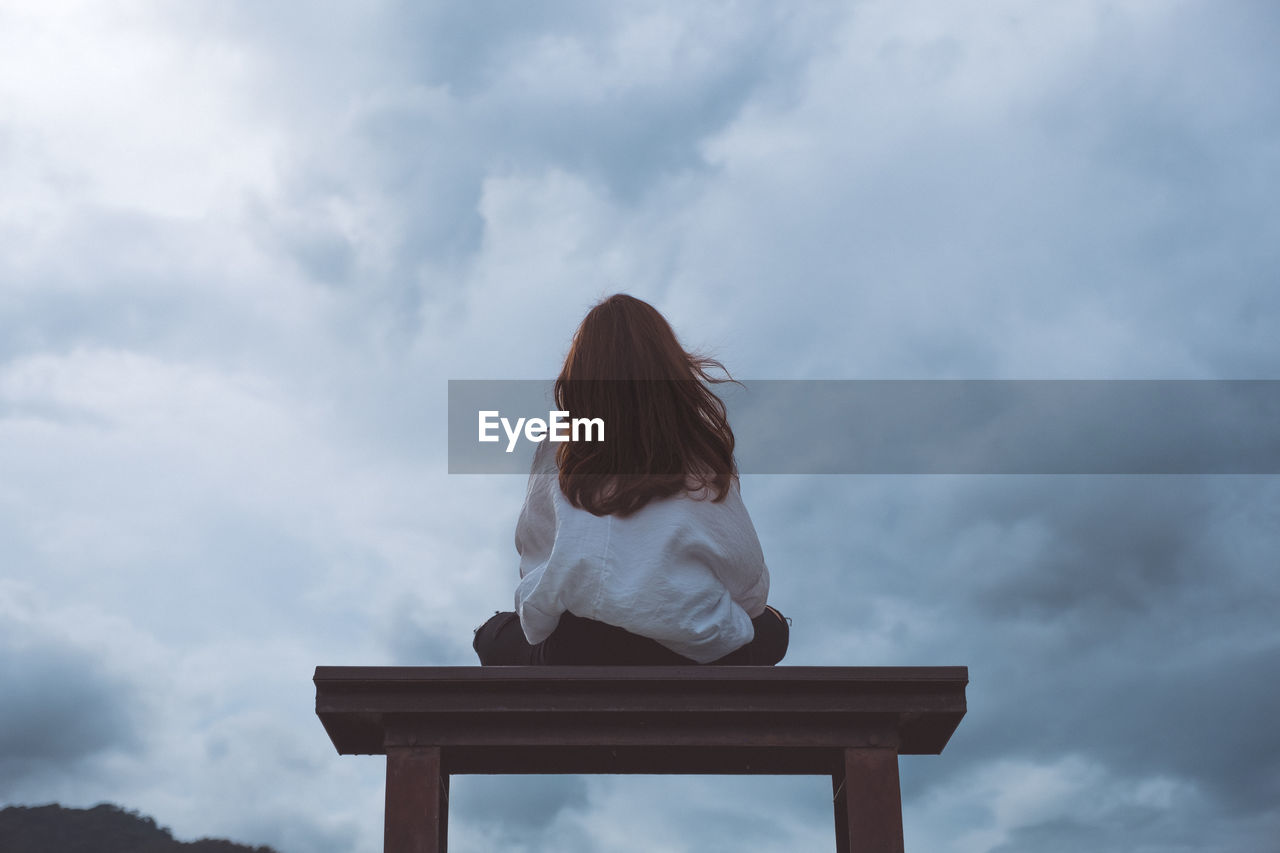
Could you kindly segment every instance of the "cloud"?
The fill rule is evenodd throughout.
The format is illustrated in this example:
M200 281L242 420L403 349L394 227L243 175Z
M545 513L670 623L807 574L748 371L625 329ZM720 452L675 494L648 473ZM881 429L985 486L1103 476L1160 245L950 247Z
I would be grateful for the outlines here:
M1219 99L1231 76L1264 60L1254 39L1233 41L1254 15L1242 6L1229 21L1203 22L1200 6L1180 14L1153 14L1155 7L1078 6L998 14L918 4L910 12L863 7L839 31L842 46L813 67L799 104L749 109L708 145L722 172L710 190L684 209L681 224L689 255L681 270L691 311L705 318L723 317L739 342L783 334L810 376L1082 378L1272 374L1274 355L1232 306L1261 297L1275 209L1244 176L1271 163L1249 139L1270 138L1269 129L1239 136L1238 127L1258 125L1248 97ZM1192 139L1207 168L1190 164L1154 173L1144 162L1117 162L1099 139L1125 139L1138 152L1151 136ZM759 293L781 286L785 295L763 311L715 312L738 292ZM954 45L955 58L932 73L930 55L938 45ZM767 366L772 356L765 348L744 345L746 364ZM1198 63L1186 63L1178 47L1194 38ZM1215 30L1213 38L1192 37L1201 27Z
M966 850L1000 850L1027 849L1065 850L1093 844L1098 850L1184 850L1197 833L1197 822L1207 813L1194 788L1162 776L1128 777L1111 775L1101 766L1072 754L1047 761L1006 760L987 762L967 770L961 779L933 792L910 806L907 843L926 848L945 846ZM1218 828L1220 838L1227 839L1225 849L1245 850L1247 835Z
M503 848L544 833L559 820L562 810L583 811L588 805L588 776L521 776L517 777L476 776L452 779L450 791L451 820L466 826L466 832L490 834L493 841Z
M889 4L582 4L222 4L7 4L0 14L0 195L0 477L1 665L14 681L6 799L114 800L155 815L183 836L228 835L289 851L378 849L383 769L377 760L335 756L312 712L309 677L315 664L471 664L470 629L511 600L521 477L447 477L443 433L446 378L546 378L555 373L579 317L599 295L624 289L655 302L689 345L712 350L743 378L1265 378L1276 376L1276 138L1274 12L1267 4L908 2ZM909 845L939 850L1068 849L1259 849L1276 831L1272 688L1255 674L1276 669L1275 478L746 477L743 487L774 575L773 599L794 621L789 664L969 664L970 712L943 756L903 760ZM766 850L830 846L830 801L823 779L458 780L457 849L740 848L739 828ZM35 737L56 722L65 739Z
M969 712L942 756L903 759L903 793L913 820L947 849L988 850L1002 837L990 821L963 816L985 813L991 793L973 785L972 773L1000 773L1001 764L1044 766L1072 756L1108 779L1118 793L1150 785L1172 786L1196 811L1149 803L1083 819L1065 799L1045 819L1037 839L1056 832L1063 845L1087 843L1091 830L1117 822L1115 848L1178 849L1210 825L1236 849L1246 850L1273 813L1276 747L1263 717L1278 700L1272 685L1255 674L1273 669L1280 639L1272 625L1277 590L1264 553L1276 548L1274 523L1264 520L1276 501L1274 477L883 477L823 478L803 483L753 476L743 486L774 574L771 598L794 619L788 664L964 664L970 667ZM958 797L965 805L936 816L932 811L938 798ZM954 831L973 819L972 837ZM1023 784L1017 773L1009 774L1010 791ZM841 529L838 543L827 532Z
M141 695L136 685L97 649L78 641L74 636L34 614L26 590L5 581L0 586L0 677L5 685L5 701L0 707L0 796L11 797L36 780L65 781L87 771L93 760L109 753L133 753L140 747L144 717Z
M643 776L622 777L587 777L583 797L575 781L569 806L558 801L569 778L564 777L551 789L557 802L538 812L538 817L516 831L514 826L495 827L501 807L521 808L515 797L536 807L546 802L543 795L532 792L536 784L529 776L483 786L495 794L485 802L484 814L450 821L451 844L463 849L564 850L576 853L606 849L626 852L659 849L676 851L752 849L766 851L829 847L835 838L829 779L806 777L682 777L677 779ZM455 783L462 792L482 787L479 779L462 778Z

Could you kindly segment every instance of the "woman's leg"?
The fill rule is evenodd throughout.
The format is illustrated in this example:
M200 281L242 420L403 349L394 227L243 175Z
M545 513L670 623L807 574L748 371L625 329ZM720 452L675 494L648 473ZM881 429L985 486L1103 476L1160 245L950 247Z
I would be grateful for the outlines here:
M633 634L621 628L565 612L552 635L538 645L528 644L515 612L498 612L475 631L473 646L483 665L696 665L696 662L682 656L649 638ZM717 665L775 665L784 657L789 644L789 628L785 617L774 608L767 605L765 611L753 620L755 634L752 641L711 664Z
M633 634L621 628L564 612L553 634L538 644L530 644L525 637L517 613L498 612L475 631L473 647L484 666L540 665L677 665L694 663L648 638Z
M539 644L529 644L524 636L517 614L513 612L498 612L475 631L473 647L484 666L538 665L598 665L619 666L642 665L695 665L692 661L668 649L652 639L631 633L622 628L564 612L553 634Z
M789 622L784 615L771 606L767 605L765 611L753 621L756 631L755 638L750 645L752 665L775 665L783 659L789 647Z
M536 646L528 643L524 635L516 612L498 612L475 631L473 645L482 665L536 665L541 663L541 644Z
M789 643L789 625L784 616L773 607L766 605L764 612L752 620L756 635L749 643L720 659L713 661L711 665L745 665L768 666L777 664L785 656Z
M543 660L550 665L601 665L620 666L643 665L686 665L695 663L663 646L655 640L631 633L622 628L564 612L554 633L543 643Z

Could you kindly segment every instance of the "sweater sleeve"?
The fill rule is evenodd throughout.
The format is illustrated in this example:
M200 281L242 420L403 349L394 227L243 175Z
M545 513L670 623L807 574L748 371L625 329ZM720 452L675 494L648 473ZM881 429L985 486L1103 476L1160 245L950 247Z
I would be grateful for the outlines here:
M725 501L725 513L719 520L719 535L726 544L725 553L714 555L707 560L718 579L730 593L734 602L742 608L751 619L759 616L764 610L770 587L770 576L754 526L735 482Z
M618 614L618 622L628 629L651 637L668 648L699 663L708 663L733 651L752 639L754 630L751 619L726 588L709 577L705 567L695 562L685 562L669 567L660 580L649 592L649 601L634 602L640 606L629 613ZM631 626L627 621L639 616L641 625Z
M556 543L558 527L555 506L549 490L558 487L554 464L554 455L547 452L547 442L537 449L528 482L526 497L515 529L515 545L520 558L520 581L515 590L514 607L527 640L532 644L542 641L554 631L566 607L561 600L561 577L549 568L548 563Z

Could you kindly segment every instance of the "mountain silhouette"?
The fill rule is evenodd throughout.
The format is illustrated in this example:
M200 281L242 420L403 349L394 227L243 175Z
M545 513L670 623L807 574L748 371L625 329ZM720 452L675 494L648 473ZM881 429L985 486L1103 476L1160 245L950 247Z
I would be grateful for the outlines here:
M56 804L30 807L12 806L0 810L0 850L4 853L277 853L271 847L252 847L220 839L203 839L191 842L181 842L174 839L169 829L158 826L152 818L105 803L89 809L64 808Z

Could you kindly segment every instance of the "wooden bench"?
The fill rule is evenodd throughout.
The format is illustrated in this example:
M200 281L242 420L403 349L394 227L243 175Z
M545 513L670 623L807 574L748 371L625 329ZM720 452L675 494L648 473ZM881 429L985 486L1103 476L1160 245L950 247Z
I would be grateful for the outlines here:
M810 774L833 777L837 850L882 853L904 850L897 755L940 753L966 711L967 667L320 667L316 668L317 714L340 754L386 754L385 853L425 853L446 850L449 777L453 774L581 773Z

